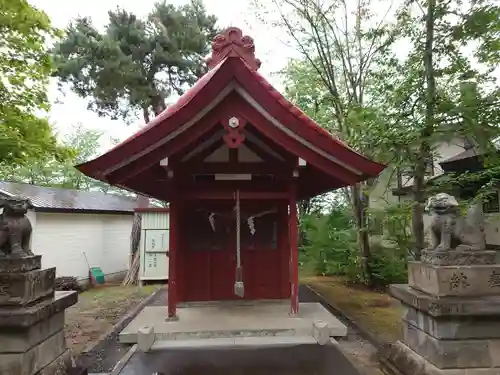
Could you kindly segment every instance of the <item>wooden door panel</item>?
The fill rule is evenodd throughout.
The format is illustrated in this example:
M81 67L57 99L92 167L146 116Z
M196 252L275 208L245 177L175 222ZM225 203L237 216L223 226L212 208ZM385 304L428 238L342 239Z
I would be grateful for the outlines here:
M183 234L182 259L183 271L181 276L182 282L183 299L187 301L228 300L241 299L234 294L234 289L236 262L236 227L233 202L212 202L204 206L201 201L184 211L185 220L181 229ZM286 242L282 230L285 225L282 207L277 207L269 202L242 202L241 219L241 255L245 293L244 299L275 299L282 298L288 282L288 273L283 265ZM252 231L247 219L255 214ZM208 218L211 212L217 213L211 222Z

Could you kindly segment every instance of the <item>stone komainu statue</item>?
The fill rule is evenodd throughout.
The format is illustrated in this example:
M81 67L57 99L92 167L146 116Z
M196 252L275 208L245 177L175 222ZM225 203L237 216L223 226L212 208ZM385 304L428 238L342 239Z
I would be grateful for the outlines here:
M469 208L466 216L461 216L459 204L453 196L445 193L440 193L429 198L427 204L426 209L432 213L432 221L430 226L431 242L431 247L425 250L432 251L448 251L452 250L465 251L485 251L486 245L484 230L484 218L481 207L477 205L473 205Z
M27 199L10 197L8 198L0 198L0 208L3 208L3 212L0 216L0 256L4 254L8 256L26 256L33 255L30 249L30 240L32 231L32 227L30 221L25 215L30 208L33 208L32 203Z

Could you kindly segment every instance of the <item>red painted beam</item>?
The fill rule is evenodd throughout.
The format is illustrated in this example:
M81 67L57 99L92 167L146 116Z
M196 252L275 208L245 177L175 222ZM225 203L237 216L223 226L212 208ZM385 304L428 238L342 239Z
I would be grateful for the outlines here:
M208 191L204 190L202 191L188 191L183 193L183 199L190 200L234 200L234 190L229 190L225 191L221 190ZM240 199L245 200L276 200L283 199L285 200L290 198L290 194L287 192L240 192Z
M296 159L296 155L294 155L288 150L283 148L282 146L278 145L268 138L263 134L254 126L250 122L244 131L247 136L247 141L252 143L252 138L258 138L259 142L271 149L276 153L282 157L286 162L290 162Z
M206 175L211 174L267 174L283 176L290 176L291 174L292 168L283 163L276 162L276 163L269 162L243 163L220 163L216 162L196 163L192 163L184 162L175 167L178 170L180 175L193 174L202 174Z
M290 208L289 215L289 233L290 237L289 241L290 245L290 271L291 297L291 314L295 315L299 313L298 286L299 284L298 269L298 237L297 204L296 197L297 191L295 181L292 181L290 186L289 201Z
M205 143L213 137L218 133L220 133L220 139L222 140L223 131L223 127L214 126L210 131L206 133L204 137L199 138L193 141L186 147L182 150L174 154L169 157L169 161L173 162L178 163L194 150ZM192 156L195 157L197 154Z
M117 170L110 173L105 179L111 184L117 184L132 178L152 167L164 158L184 150L195 140L212 134L213 128L219 125L220 113L226 111L231 103L224 101L213 109L199 121L190 128L170 141L155 149L125 166Z
M177 263L178 241L177 236L179 232L179 228L178 224L179 218L178 204L175 194L171 202L170 200L170 209L169 220L170 224L169 233L169 254L168 258L169 262L168 267L169 273L168 278L167 311L169 319L176 319L177 291L177 269L178 265Z
M301 143L291 138L273 125L270 125L268 120L261 114L245 102L244 99L238 96L231 97L232 104L231 108L241 114L260 132L265 136L275 142L280 146L286 149L291 150L297 155L303 155L304 158L319 169L331 176L335 177L344 182L344 184L350 185L359 181L360 177L341 166L325 158Z
M198 163L202 163L205 159L222 146L223 146L224 142L221 138L212 144L193 156L184 162L184 163L195 164ZM183 163L181 160L179 164Z
M248 148L249 150L253 152L265 162L277 163L281 160L275 158L256 144L248 140L247 139L244 143Z

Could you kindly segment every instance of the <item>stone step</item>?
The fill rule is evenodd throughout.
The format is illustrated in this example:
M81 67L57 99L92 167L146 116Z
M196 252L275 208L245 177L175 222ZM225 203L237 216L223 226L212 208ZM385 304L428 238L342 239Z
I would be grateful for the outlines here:
M238 337L240 338L251 337L292 337L298 335L295 329L272 329L250 330L235 330L230 329L226 330L217 330L195 331L164 332L155 332L155 340L160 341L181 341L188 340L211 339L230 339Z
M226 348L230 347L234 348L238 347L242 348L249 347L281 347L301 345L317 345L317 340L312 336L269 336L265 337L245 337L196 339L174 340L155 341L151 348L152 351L156 350L189 349Z

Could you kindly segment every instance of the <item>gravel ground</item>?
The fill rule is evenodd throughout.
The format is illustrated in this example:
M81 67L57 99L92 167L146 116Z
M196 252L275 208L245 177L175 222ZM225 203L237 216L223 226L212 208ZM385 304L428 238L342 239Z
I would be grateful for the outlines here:
M376 348L370 343L353 327L348 324L342 317L338 317L342 322L348 326L348 336L338 342L339 349L362 375L382 375L376 357ZM118 342L118 332L111 334L102 342L89 352L85 353L79 358L83 366L87 367L90 373L103 373L110 372L118 361L123 357L130 347L129 345L123 345ZM302 285L299 290L299 298L301 302L319 302L317 296L306 287ZM149 301L148 306L166 306L166 290L161 290ZM125 324L131 321L134 317L130 317ZM328 306L325 307L330 310Z

